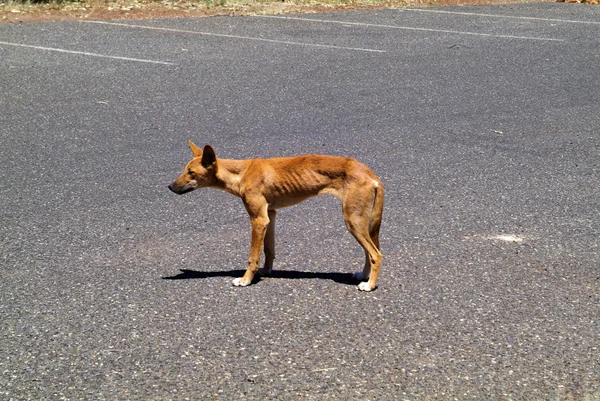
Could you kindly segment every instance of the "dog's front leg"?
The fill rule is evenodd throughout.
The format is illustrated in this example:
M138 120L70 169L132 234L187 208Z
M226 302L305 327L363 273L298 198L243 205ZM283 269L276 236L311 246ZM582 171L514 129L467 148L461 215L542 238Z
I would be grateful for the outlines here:
M275 226L276 210L272 209L268 209L268 215L269 221L266 232L264 242L264 246L265 262L263 268L258 270L259 276L264 277L270 275L275 257Z
M234 279L232 284L235 286L245 286L249 285L258 269L263 244L269 222L266 203L258 210L245 202L245 205L251 218L252 230L251 247L249 256L247 269L243 277Z

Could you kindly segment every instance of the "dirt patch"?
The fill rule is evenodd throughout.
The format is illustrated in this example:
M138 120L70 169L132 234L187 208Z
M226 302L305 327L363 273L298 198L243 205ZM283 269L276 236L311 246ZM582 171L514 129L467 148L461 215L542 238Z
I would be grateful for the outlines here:
M327 0L323 2L281 1L258 1L254 0L230 2L226 0L203 0L195 2L180 0L171 1L133 0L123 0L116 2L108 0L91 0L79 2L70 2L43 4L25 4L17 2L2 3L0 0L0 22L19 23L76 20L124 20L187 17L227 16L269 14L311 13L366 9L379 9L393 7L417 7L451 5L468 5L522 3L522 0L424 0L412 1L396 0L384 1L372 0L328 3ZM598 4L599 0L565 0L569 2L584 2Z

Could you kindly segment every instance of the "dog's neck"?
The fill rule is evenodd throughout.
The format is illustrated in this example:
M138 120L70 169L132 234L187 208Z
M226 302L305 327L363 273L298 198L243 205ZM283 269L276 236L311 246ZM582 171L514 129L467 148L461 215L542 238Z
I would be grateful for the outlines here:
M241 187L242 177L249 165L251 160L218 159L217 161L216 187L239 197L241 196Z

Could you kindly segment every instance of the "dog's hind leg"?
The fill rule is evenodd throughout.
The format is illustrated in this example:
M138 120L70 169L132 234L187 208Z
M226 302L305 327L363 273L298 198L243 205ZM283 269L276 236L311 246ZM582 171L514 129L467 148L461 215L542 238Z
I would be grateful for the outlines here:
M264 246L265 262L263 268L258 271L259 275L263 277L267 276L271 273L275 256L275 226L276 210L272 209L269 209L268 212L269 223L267 229L264 241Z
M358 287L361 291L370 291L375 290L382 259L382 255L368 235L368 230L358 228L349 222L348 226L351 233L359 243L365 249L366 260L363 272L357 273L353 276L364 281L368 278L368 282L361 282Z
M375 193L370 196L364 193L364 188L353 193L346 194L342 202L342 206L344 218L347 227L349 231L364 249L366 258L365 265L362 273L357 273L353 276L362 280L368 278L368 282L360 282L359 289L363 291L371 291L375 289L382 259L382 255L378 248L378 224L371 226L371 220L373 212L374 200Z
M365 248L365 262L364 267L362 272L357 272L352 275L357 280L362 281L366 281L369 279L371 272L371 260L369 252ZM375 246L377 250L380 250L379 245L379 230L380 224L378 224L374 227L369 227L369 233L371 240Z
M362 271L357 272L353 273L353 277L354 279L362 282L363 281L367 281L369 278L371 269L370 256L369 252L365 249L364 251L365 255L365 263Z
M382 218L383 206L384 199L383 196L383 188L380 184L380 186L375 188L375 197L369 225L369 233L372 240L378 249L380 249L379 239L379 235Z

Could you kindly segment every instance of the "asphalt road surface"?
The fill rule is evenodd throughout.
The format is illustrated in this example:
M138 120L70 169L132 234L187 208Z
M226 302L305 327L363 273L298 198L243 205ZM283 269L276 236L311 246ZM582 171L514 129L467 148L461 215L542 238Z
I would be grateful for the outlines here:
M0 24L0 400L201 400L214 399L349 400L500 399L600 400L600 7L554 3L371 11L272 17L236 17L131 21ZM220 157L241 158L320 153L353 156L370 166L384 180L386 198L381 241L384 263L376 292L360 293L350 275L362 267L364 253L345 229L338 199L324 196L278 213L276 274L243 289L230 284L246 267L250 225L240 200L210 188L178 197L166 189L191 156L186 140L212 144Z

